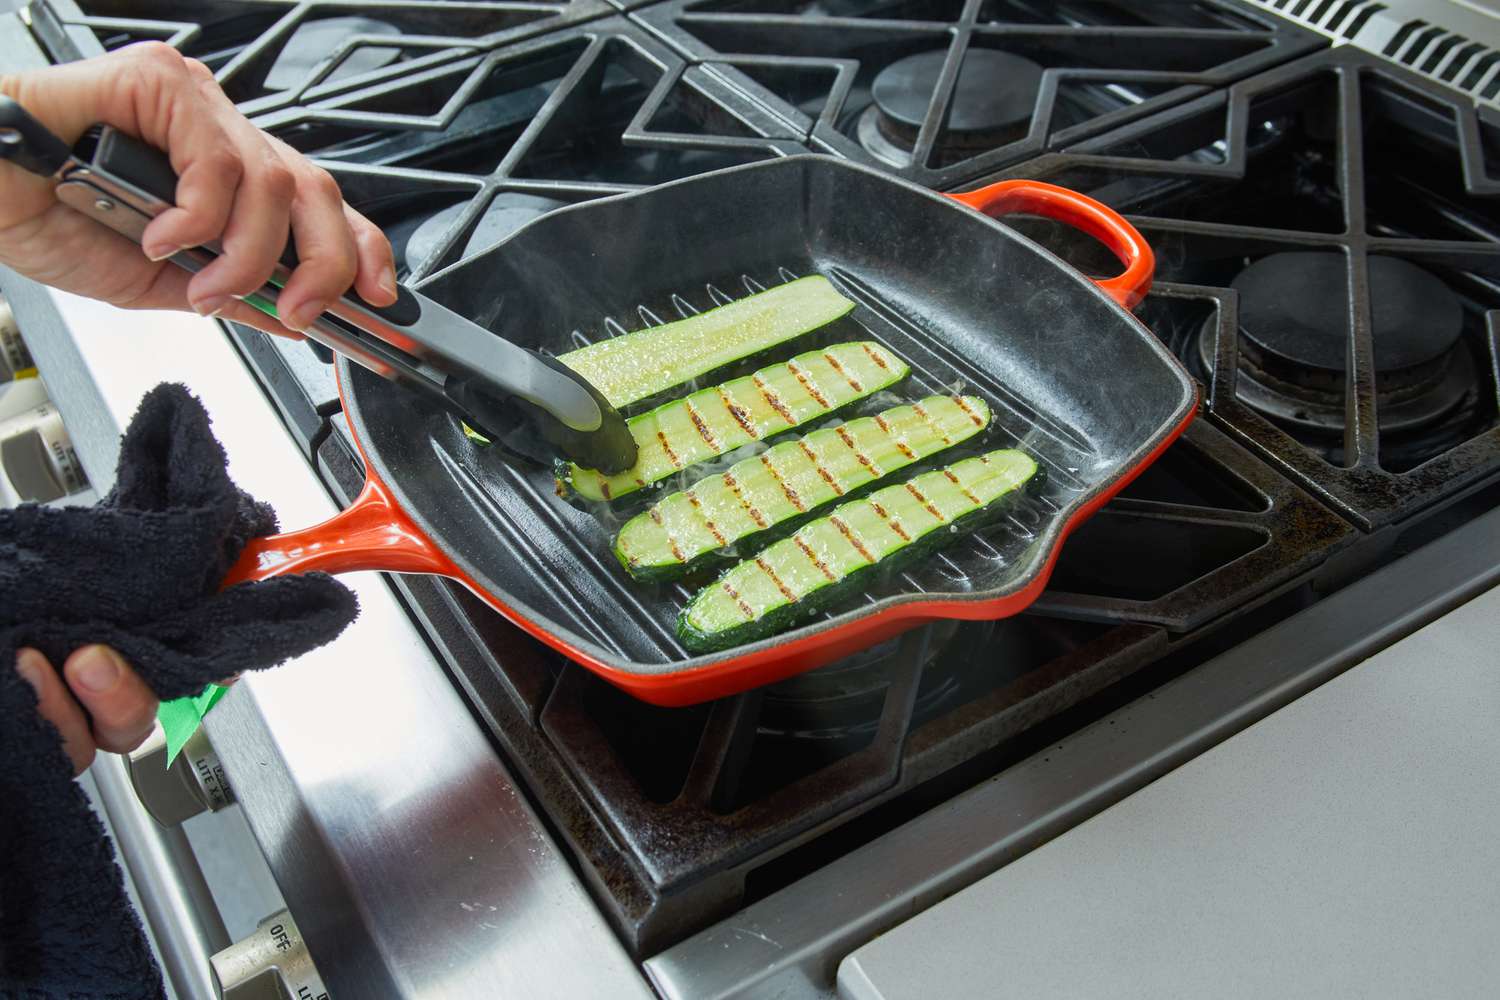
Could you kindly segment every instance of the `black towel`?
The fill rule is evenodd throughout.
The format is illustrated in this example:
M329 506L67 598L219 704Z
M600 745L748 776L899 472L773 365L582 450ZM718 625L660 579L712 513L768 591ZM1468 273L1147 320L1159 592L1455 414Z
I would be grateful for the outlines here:
M0 512L0 997L156 998L163 995L161 981L99 822L91 812L54 728L39 717L34 691L14 669L17 648L36 647L59 669L77 647L104 642L120 652L162 700L198 693L208 683L247 670L271 666L332 640L358 613L353 593L325 574L294 575L220 590L220 583L248 539L276 530L274 513L234 487L202 405L182 387L163 385L146 395L122 440L115 489L94 508L48 508L31 505Z

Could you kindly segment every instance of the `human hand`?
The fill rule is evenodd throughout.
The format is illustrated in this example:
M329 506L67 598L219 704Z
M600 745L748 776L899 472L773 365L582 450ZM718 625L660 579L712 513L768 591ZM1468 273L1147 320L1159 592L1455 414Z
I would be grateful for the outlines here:
M158 702L156 696L115 651L99 644L77 649L64 663L61 677L43 654L29 647L18 652L15 668L37 693L39 713L57 728L76 774L81 774L93 761L98 750L125 754L139 746L153 728Z
M202 63L184 57L167 45L153 42L127 46L99 58L0 77L0 89L70 146L94 123L108 124L167 152L179 177L175 206L148 224L140 247L56 201L53 183L0 160L0 263L45 284L130 309L188 309L284 335L295 335L351 286L372 306L392 305L397 294L391 248L379 228L344 203L334 178L287 145L261 132L237 111ZM285 247L290 229L301 261L279 296L280 323L237 299L263 286ZM219 239L223 256L195 276L165 261L172 252Z

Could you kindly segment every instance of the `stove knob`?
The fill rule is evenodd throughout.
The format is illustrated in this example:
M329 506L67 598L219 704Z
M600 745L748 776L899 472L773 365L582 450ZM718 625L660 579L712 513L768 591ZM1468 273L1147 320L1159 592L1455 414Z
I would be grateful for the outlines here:
M163 826L175 826L204 811L218 811L235 803L235 798L217 756L201 728L188 741L170 767L166 765L167 753L165 734L158 724L144 743L127 756L127 765L136 794L149 813Z
M8 382L23 373L34 374L34 363L20 334L19 328L12 310L7 302L0 300L0 383Z
M290 913L283 911L266 919L251 936L212 956L209 962L221 1000L331 1000L331 996L324 986Z

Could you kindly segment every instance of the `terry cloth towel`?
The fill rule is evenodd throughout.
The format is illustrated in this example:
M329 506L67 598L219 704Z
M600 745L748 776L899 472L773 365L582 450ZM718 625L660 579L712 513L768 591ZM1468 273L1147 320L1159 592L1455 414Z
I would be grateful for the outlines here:
M0 993L0 998L161 998L163 986L102 829L74 778L54 727L40 718L34 691L14 669L17 648L36 647L59 669L72 650L100 642L116 648L162 700L195 694L209 683L246 670L269 667L330 641L357 615L356 600L349 590L325 574L293 575L219 590L221 582L248 539L276 530L274 513L234 487L202 405L181 386L163 384L147 394L123 438L114 490L95 507L50 508L31 505L0 511Z

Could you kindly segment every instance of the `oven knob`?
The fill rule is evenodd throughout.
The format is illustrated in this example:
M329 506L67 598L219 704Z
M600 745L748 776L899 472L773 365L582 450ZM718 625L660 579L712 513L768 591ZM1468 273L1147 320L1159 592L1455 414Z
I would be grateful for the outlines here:
M7 302L0 300L0 384L25 375L34 375L34 363L22 338L13 311Z
M170 766L166 765L167 751L164 731L158 724L144 743L127 756L127 765L136 794L149 813L163 826L175 826L204 811L217 811L235 803L235 798L217 756L202 729L196 731Z
M330 1000L331 995L323 985L302 938L289 912L283 911L264 920L251 936L212 956L209 962L221 1000Z

